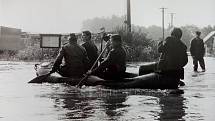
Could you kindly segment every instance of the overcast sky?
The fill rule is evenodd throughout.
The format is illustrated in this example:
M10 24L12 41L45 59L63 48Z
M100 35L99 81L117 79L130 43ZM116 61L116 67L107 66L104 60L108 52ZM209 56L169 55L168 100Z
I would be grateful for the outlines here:
M0 0L0 25L4 26L20 28L24 31L42 33L58 33L79 32L81 31L82 21L88 19L96 17L110 17L114 14L115 15L121 16L126 14L126 0ZM163 7L167 8L165 11L165 27L170 23L170 13L174 13L174 26L180 26L192 24L202 27L209 25L215 25L215 0L131 0L131 17L132 24L137 25L143 26L147 27L151 25L156 25L161 26L161 12L160 8Z

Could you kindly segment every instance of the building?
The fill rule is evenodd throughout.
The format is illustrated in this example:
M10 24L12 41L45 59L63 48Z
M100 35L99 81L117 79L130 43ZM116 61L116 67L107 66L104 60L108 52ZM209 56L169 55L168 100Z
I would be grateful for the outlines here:
M21 38L21 29L13 28L6 27L2 26L0 26L0 50L20 50L24 48L24 43Z
M205 44L206 48L206 53L210 55L214 55L215 53L215 31L210 32L206 37L205 36L203 40Z

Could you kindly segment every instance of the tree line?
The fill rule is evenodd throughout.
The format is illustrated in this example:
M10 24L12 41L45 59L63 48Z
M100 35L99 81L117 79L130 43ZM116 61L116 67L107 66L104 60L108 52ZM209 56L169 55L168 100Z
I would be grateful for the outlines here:
M97 47L100 48L101 42L101 36L97 33L101 32L100 28L105 28L106 33L117 33L121 35L124 41L123 45L126 49L128 58L127 61L154 61L158 59L159 55L157 51L157 46L158 42L162 40L162 28L158 26L154 25L148 27L132 25L132 31L131 33L127 32L126 27L125 17L122 16L120 17L114 15L111 17L105 17L89 19L85 20L82 25L82 30L88 30L92 32L93 36L92 40L96 43ZM29 41L33 42L34 43L39 40L27 40L26 48L23 50L16 51L6 50L0 50L0 59L3 60L18 60L31 61L47 59L50 60L55 58L58 52L58 49L43 49L43 52L38 43L36 44L29 43ZM187 26L183 26L179 27L181 28L183 32L182 41L186 44L189 49L190 45L190 40L194 37L195 33L197 30L202 32L202 36L203 38L209 33L212 31L215 31L215 26L209 26L211 25L201 28L200 28L194 25L185 25ZM165 29L165 37L169 35L170 33L171 28L170 27ZM80 39L79 37L79 41L81 41Z
M95 33L99 31L101 27L104 27L106 31L110 32L110 31L112 32L116 30L116 28L119 28L126 29L126 25L125 18L124 16L118 16L114 15L111 17L105 17L89 19L85 20L82 25L82 29L87 29ZM180 26L183 32L182 41L186 44L189 49L190 45L190 41L195 35L195 31L200 31L202 32L201 37L203 38L212 31L215 31L215 26L212 26L210 25L200 28L195 25L186 25L184 26ZM162 27L154 25L148 27L132 25L132 30L133 32L137 32L142 34L146 37L144 38L150 39L156 41L162 40ZM170 27L166 28L165 29L165 37L169 35L172 28Z

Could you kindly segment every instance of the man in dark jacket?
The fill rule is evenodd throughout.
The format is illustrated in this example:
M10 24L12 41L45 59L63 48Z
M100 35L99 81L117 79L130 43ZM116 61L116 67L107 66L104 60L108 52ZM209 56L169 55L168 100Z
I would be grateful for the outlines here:
M117 34L115 34L110 37L110 41L112 46L112 48L108 54L108 55L101 63L98 67L91 72L88 72L88 74L91 74L96 75L102 78L107 79L118 79L122 78L126 70L126 53L123 47L122 48L122 43L121 36Z
M182 32L180 28L174 28L172 32L171 31L171 36L167 37L165 40L160 43L159 44L158 50L161 54L160 61L159 59L158 67L160 71L160 73L169 77L172 77L180 79L184 79L184 71L183 67L187 64L188 60L187 54L186 52L187 48L185 44L180 40L182 36Z
M69 41L69 43L65 45L61 48L57 57L55 61L51 72L57 72L61 75L65 77L75 77L79 78L82 77L85 72L86 72L87 68L86 68L89 62L89 60L87 56L86 50L81 46L77 44L77 39L75 35L76 34L70 34ZM64 62L62 62L63 60L64 58Z
M91 32L89 31L83 31L82 34L82 38L84 42L85 43L81 45L85 48L85 49L87 53L87 55L89 59L89 63L88 67L91 68L98 57L98 50L96 46L91 40Z
M205 71L205 66L204 57L203 59L205 52L204 43L202 39L200 38L201 32L197 31L196 32L196 36L193 40L192 38L190 49L191 55L193 59L193 63L194 67L193 66L194 71L197 71L198 67L198 61L201 67L203 72Z

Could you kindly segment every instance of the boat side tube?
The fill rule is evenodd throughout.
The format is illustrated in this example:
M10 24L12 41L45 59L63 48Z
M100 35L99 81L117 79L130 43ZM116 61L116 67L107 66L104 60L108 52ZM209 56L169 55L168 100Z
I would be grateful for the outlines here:
M139 69L139 75L143 75L155 72L157 69L157 62L150 62L152 63L147 63L140 66Z
M126 78L121 81L122 82L114 83L109 83L104 84L105 86L113 88L132 88L149 89L177 89L180 79L177 79L169 77L163 76L157 73L149 73L151 74L147 74L131 78Z

